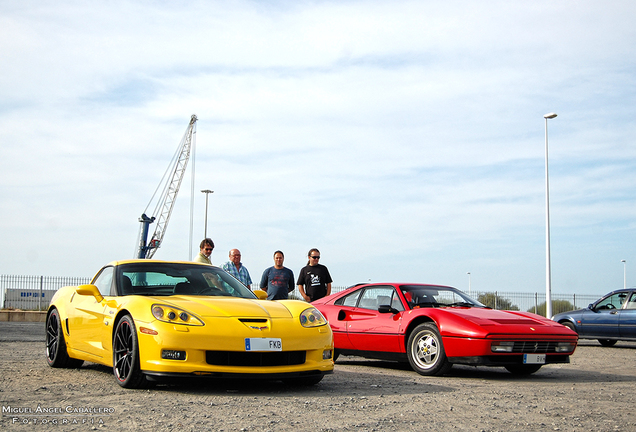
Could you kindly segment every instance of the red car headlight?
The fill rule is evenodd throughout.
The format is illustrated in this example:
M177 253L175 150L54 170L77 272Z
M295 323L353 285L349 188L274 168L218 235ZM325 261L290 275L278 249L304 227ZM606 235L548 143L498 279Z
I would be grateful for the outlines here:
M555 352L560 353L570 352L574 350L576 346L576 342L559 342L555 348Z
M491 350L492 352L501 353L509 353L513 351L514 346L514 342L510 341L493 341L491 344Z

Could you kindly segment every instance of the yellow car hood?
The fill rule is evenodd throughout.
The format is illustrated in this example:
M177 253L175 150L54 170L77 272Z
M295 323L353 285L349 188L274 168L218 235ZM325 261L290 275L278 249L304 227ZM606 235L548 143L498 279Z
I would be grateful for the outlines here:
M267 318L291 318L292 314L284 305L276 301L244 299L228 297L179 296L171 296L169 300L164 298L156 298L158 303L170 304L202 317L248 317L252 318L256 317Z

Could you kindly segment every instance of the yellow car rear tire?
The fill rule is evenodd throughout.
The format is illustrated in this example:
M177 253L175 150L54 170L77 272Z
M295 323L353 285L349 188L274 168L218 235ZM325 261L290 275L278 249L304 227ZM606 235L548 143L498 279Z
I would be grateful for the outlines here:
M68 355L60 317L58 310L54 308L48 313L46 324L46 359L49 366L56 368L78 368L82 366L83 360L72 358Z

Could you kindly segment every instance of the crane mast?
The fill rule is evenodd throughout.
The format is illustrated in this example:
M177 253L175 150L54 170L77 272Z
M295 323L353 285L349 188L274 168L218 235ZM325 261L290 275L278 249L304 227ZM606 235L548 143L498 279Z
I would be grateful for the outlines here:
M159 211L158 216L147 216L145 211L139 219L141 226L139 245L137 254L137 258L144 259L148 259L152 258L157 249L161 246L167 227L186 169L191 152L192 146L192 142L196 132L196 121L198 120L196 115L192 115L190 122L182 139L176 154L167 171L171 173L164 185L162 193L158 199L158 203L155 212ZM149 242L148 237L150 229L150 225L156 220L157 222L154 232Z

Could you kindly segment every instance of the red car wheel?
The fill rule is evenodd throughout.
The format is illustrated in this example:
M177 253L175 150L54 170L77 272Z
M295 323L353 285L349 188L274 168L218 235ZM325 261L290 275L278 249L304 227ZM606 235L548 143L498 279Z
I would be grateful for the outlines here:
M441 336L436 326L431 323L425 323L417 326L412 332L409 337L407 347L407 356L412 368L417 372L422 375L428 376L433 375L440 375L446 373L452 366L447 359L444 349Z

